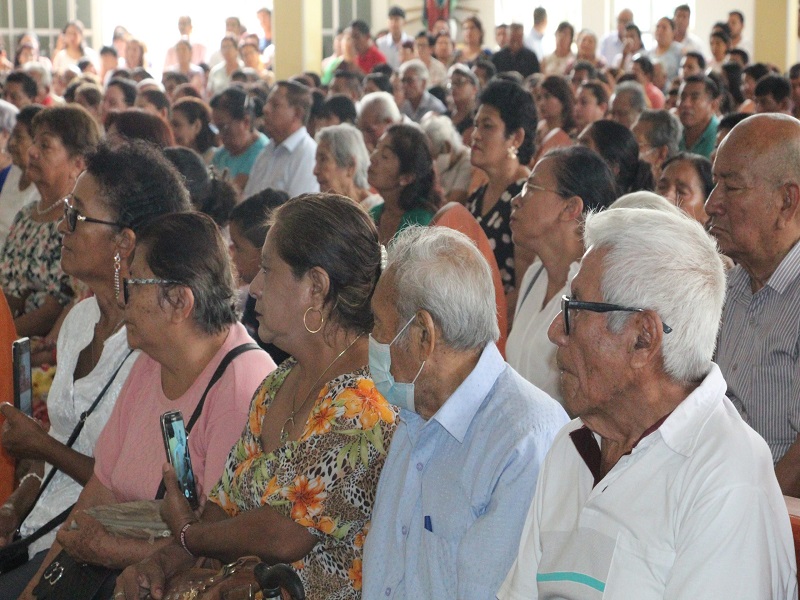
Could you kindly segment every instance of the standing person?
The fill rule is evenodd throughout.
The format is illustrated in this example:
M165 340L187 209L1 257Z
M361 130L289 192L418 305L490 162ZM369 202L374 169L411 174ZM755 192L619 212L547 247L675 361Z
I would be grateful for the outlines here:
M364 20L354 20L349 27L349 33L356 55L356 66L365 74L369 74L374 66L388 62L384 55L375 45L371 37L369 26Z
M626 27L633 23L634 17L632 11L626 8L620 11L616 20L616 29L604 36L600 42L599 51L600 55L605 59L608 65L614 64L615 59L618 55L623 53L626 39Z
M541 72L547 75L557 75L562 76L566 74L566 69L569 64L575 60L575 55L572 51L572 45L574 37L574 27L569 23L565 21L559 24L555 33L556 43L555 51L545 57L541 65Z
M525 78L540 71L540 67L536 53L524 46L524 29L522 25L517 23L512 23L510 27L508 46L494 54L491 59L498 72L516 71Z
M100 138L97 124L83 108L73 105L44 109L32 119L33 142L28 151L29 158L26 173L39 191L40 199L22 208L15 218L5 244L0 262L0 280L15 319L15 325L20 336L43 336L49 333L63 307L71 301L75 293L71 280L60 267L61 247L61 236L57 228L63 214L63 199L72 191L78 176L85 169L85 156L96 148Z
M435 38L426 31L422 30L414 40L414 47L418 57L428 69L429 74L428 87L443 86L447 83L447 70L442 62L435 58L432 52L435 42Z
M625 33L625 41L622 52L616 56L611 64L612 67L620 69L628 73L632 71L632 64L633 58L637 55L645 52L645 48L642 40L640 28L631 22L626 26Z
M34 506L33 502L42 481L30 475L0 510L0 537L6 540L17 527L23 537L29 536L76 501L83 487L91 479L96 443L138 354L128 357L129 351L119 279L134 252L138 233L159 215L190 210L188 196L180 177L158 150L142 143L133 143L114 148L104 144L86 158L86 170L80 175L70 196L62 205L64 217L58 226L62 239L61 265L64 271L82 282L92 291L92 295L73 306L61 326L57 344L58 368L48 395L48 414L51 428L47 431L8 405L1 407L8 423L2 434L3 446L17 458L33 461L29 473L40 473L42 459L58 471ZM36 571L56 536L55 529L29 546L30 561L26 565L0 577L0 595L10 598L18 595ZM112 383L96 408L86 420L84 428L72 447L67 449L65 443L87 409L91 406L105 385Z
M533 16L533 24L532 28L525 37L524 43L526 47L535 53L540 64L542 63L544 56L542 44L547 25L547 12L544 7L540 6L534 9Z
M57 75L62 73L72 66L76 66L80 60L87 58L98 68L99 62L97 55L90 47L86 46L84 39L84 24L78 19L67 22L62 31L64 43L64 47L56 53L53 59L53 70Z
M206 92L205 77L205 72L198 64L192 62L194 53L192 44L186 39L180 39L173 48L175 58L175 62L167 70L185 75L188 81L197 92L202 95Z
M607 208L617 197L615 180L611 171L599 155L586 147L557 148L537 162L521 191L512 201L511 229L513 243L537 257L522 278L512 327L506 346L507 361L521 376L563 404L559 367L556 363L556 347L548 340L547 332L553 319L560 310L561 297L569 292L569 283L576 273L585 250L581 234L584 218L589 212Z
M238 46L238 41L234 36L226 35L222 40L220 44L220 50L223 61L213 67L208 75L207 91L210 98L220 93L230 85L232 74L243 67L243 63L239 57Z
M744 16L742 12L737 10L733 10L728 13L727 25L729 29L732 48L738 48L747 52L749 56L753 56L752 42L743 38L744 22Z
M502 600L522 598L797 598L796 560L786 505L771 468L770 453L763 439L746 424L726 396L726 381L712 359L726 291L725 270L715 243L698 223L670 210L616 208L587 217L584 236L587 252L548 334L555 343L567 410L578 417L559 433L543 465L515 564L497 596Z
M530 94L519 85L508 80L493 80L480 94L472 141L471 164L486 173L488 182L476 190L467 201L466 206L480 224L492 245L508 301L508 306L515 306L518 282L529 262L529 257L519 255L512 242L510 227L511 201L520 191L529 174L527 166L535 152L536 107Z
M384 56L387 63L396 71L400 66L400 51L404 43L414 41L404 30L406 19L406 13L400 6L393 6L389 9L388 16L388 33L380 37L375 40L375 45Z
M400 421L381 476L370 531L365 544L364 598L392 597L397 598L492 598L512 563L524 517L526 499L532 497L539 466L557 431L567 420L563 410L549 397L525 381L504 361L495 344L499 335L491 274L485 259L469 238L444 226L403 231L389 248L388 266L378 283L372 303L377 322L370 339L370 369L386 399L400 408Z
M655 34L656 45L649 51L649 56L653 61L657 60L663 65L667 79L670 81L677 77L683 52L683 48L681 44L674 39L676 27L675 22L668 17L663 17L656 23ZM652 108L661 108L653 106Z
M189 62L194 65L198 65L206 61L206 47L202 44L196 41L192 42L191 37L193 30L191 17L187 15L181 15L178 19L179 40L184 40L189 43L191 54ZM177 52L177 42L176 45L171 47L167 51L162 70L167 71L179 63Z
M454 56L454 62L458 62L463 63L471 67L482 57L488 57L491 53L489 50L483 47L484 37L484 31L482 23L477 16L470 16L465 19L462 24L462 28L464 43Z
M263 108L264 124L270 139L255 160L250 171L250 175L244 188L244 197L248 197L261 190L269 188L284 191L291 197L319 191L319 186L313 174L316 143L306 130L311 106L311 94L309 88L302 84L294 81L278 81L272 89Z
M696 35L688 30L691 18L691 7L687 4L683 4L676 7L673 14L673 21L675 25L674 40L682 45L682 52L684 55L690 52L695 52L703 56L707 54L703 41Z
M454 52L455 50L452 38L447 33L441 32L436 34L434 46L434 55L445 67L449 67L453 64Z

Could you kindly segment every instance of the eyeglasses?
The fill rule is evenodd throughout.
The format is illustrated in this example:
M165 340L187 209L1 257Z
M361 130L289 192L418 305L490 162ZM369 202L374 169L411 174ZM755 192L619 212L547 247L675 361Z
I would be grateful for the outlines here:
M173 280L152 278L144 279L133 279L123 278L122 281L123 303L127 305L129 298L129 285L146 285L150 284L159 285L167 285L171 284L179 286L180 282Z
M70 205L71 196L63 199L64 205L64 219L67 225L68 230L70 233L75 232L77 225L79 221L100 224L104 224L121 228L125 226L123 224L119 223L96 219L82 215L77 209Z
M569 310L586 310L599 313L612 312L644 312L644 309L628 307L614 304L594 302L588 302L573 300L569 296L563 295L561 301L561 309L564 321L565 332L568 336L570 332L569 317ZM671 332L672 328L662 321L663 332L667 334Z
M558 191L531 183L530 181L526 181L523 186L519 194L520 198L527 198L529 194L536 190L543 192L549 192L561 196L561 195Z

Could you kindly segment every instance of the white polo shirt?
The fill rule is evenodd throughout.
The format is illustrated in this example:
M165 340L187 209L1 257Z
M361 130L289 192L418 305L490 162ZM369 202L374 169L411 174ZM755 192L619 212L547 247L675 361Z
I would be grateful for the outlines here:
M594 477L578 450L591 457L592 437L598 444L600 438L586 429L578 418L560 432L540 472L536 493L522 535L518 557L498 595L499 599L599 599L610 600L769 598L797 598L795 554L788 513L773 471L771 455L763 439L746 425L725 395L726 382L715 364L704 380L655 431L644 437L629 455L625 456L594 486Z

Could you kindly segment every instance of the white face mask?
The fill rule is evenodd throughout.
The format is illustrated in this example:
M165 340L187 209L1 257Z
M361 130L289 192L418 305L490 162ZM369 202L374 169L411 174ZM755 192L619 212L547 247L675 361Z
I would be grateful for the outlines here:
M390 348L417 315L414 315L401 329L390 343L386 344L378 342L370 333L369 340L369 366L373 381L378 390L388 402L400 408L415 412L414 397L414 384L424 367L424 360L413 381L409 383L396 382L391 372L391 359Z
M440 176L447 171L450 165L451 158L452 154L448 152L440 154L435 158L434 162L437 174Z

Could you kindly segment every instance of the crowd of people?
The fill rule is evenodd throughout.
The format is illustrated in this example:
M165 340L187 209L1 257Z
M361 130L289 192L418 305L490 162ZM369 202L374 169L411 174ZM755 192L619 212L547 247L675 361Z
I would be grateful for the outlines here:
M644 28L626 8L606 36L562 22L548 45L546 10L536 7L530 32L518 23L496 26L492 45L479 17L432 21L410 36L404 9L393 6L380 33L358 18L341 30L320 69L275 79L270 10L257 12L264 34L247 33L233 16L214 55L192 40L191 17L179 18L180 36L155 80L145 43L118 27L113 43L97 52L86 46L80 21L66 24L60 49L44 58L33 35L22 36L2 80L0 127L0 345L29 336L34 364L55 373L46 400L33 417L3 403L0 476L0 598L52 598L78 565L96 565L104 577L83 599L253 597L257 581L249 558L291 565L310 598L797 598L797 566L785 499L800 493L800 63L787 71L755 60L738 10L714 26L706 41L689 31L691 8L683 5ZM192 508L163 452L161 415L180 410L188 427L188 451L202 503ZM108 506L157 501L165 537L123 535L95 517ZM30 539L11 563L1 548ZM646 49L641 30L653 27L654 45Z

